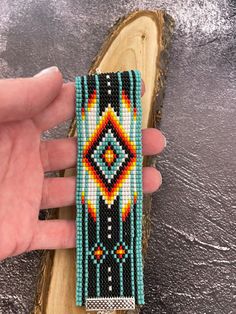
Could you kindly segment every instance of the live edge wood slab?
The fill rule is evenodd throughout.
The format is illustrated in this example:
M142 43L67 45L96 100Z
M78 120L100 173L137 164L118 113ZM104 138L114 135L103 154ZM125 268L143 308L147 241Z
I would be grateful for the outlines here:
M100 72L122 71L132 69L140 69L146 89L145 94L142 98L143 116L142 127L144 128L157 126L160 122L162 103L164 94L166 75L169 56L169 48L174 25L173 19L163 11L135 11L122 18L114 25L95 59L92 63L89 73L95 73L98 68ZM85 309L80 307L75 307L75 249L65 250L45 251L42 260L33 314L80 314L85 313ZM143 256L145 256L149 237L150 223L151 195L144 195L143 218ZM60 219L71 219L75 218L75 207L71 208L66 207L55 211L49 218L56 215ZM71 125L68 136L76 136L76 126L74 120ZM155 156L144 160L145 165L155 165ZM75 175L75 169L69 169L64 172L63 176L68 176ZM127 311L117 311L113 313L125 314ZM139 314L139 307L133 312Z

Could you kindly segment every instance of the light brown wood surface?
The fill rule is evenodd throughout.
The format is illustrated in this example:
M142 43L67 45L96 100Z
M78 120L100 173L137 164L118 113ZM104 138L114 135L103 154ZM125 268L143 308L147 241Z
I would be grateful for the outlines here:
M111 31L109 36L102 47L91 68L90 73L94 73L96 69L102 72L120 71L132 69L140 69L146 88L145 94L142 98L143 114L143 128L154 125L157 112L154 105L156 96L162 92L164 77L163 69L160 63L162 60L161 55L165 48L164 39L165 33L165 26L167 15L161 11L138 11L131 14L119 21ZM51 266L44 265L43 277L48 276L48 278L42 278L34 313L57 314L77 314L85 313L85 309L75 306L75 249L69 250L56 250L53 256L49 257L46 261ZM59 218L68 219L75 218L75 207L59 208ZM65 176L75 175L74 169L65 170ZM75 126L73 122L69 135L72 136L76 135ZM146 206L150 206L150 202L147 202ZM160 110L160 106L156 109Z

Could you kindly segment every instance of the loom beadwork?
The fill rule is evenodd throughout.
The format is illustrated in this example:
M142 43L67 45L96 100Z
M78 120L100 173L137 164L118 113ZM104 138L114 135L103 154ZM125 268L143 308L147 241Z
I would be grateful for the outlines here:
M130 70L130 71L83 76L78 76L75 81L76 95L77 149L77 171L76 194L76 302L78 306L89 304L89 310L93 310L93 303L97 310L110 310L133 309L134 304L144 305L142 251L142 153L141 130L142 117L141 98L141 78L139 70Z

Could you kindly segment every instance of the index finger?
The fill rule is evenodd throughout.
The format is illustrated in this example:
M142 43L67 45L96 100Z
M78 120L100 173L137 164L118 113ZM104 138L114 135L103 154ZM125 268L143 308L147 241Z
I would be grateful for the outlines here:
M63 82L61 74L57 67L52 67L45 70L33 77L26 78L8 79L4 79L0 80L0 122L5 122L30 118L42 110L52 102L56 97L59 93Z
M49 129L57 125L62 122L69 120L75 116L75 84L71 82L69 83L63 84L61 91L57 98L44 110L34 117L34 121L38 128L42 131ZM142 84L141 95L143 96L145 92L145 85L142 79Z

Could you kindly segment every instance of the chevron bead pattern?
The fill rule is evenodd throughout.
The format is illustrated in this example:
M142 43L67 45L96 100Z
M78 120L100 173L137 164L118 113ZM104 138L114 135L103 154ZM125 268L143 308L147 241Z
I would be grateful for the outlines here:
M142 111L141 106L141 79L140 72L136 70L129 71L76 77L76 114L78 141L76 199L77 214L76 219L77 231L76 238L76 302L77 306L86 305L90 311L99 310L103 311L135 309L135 304L144 304L142 258L142 157L141 134Z

